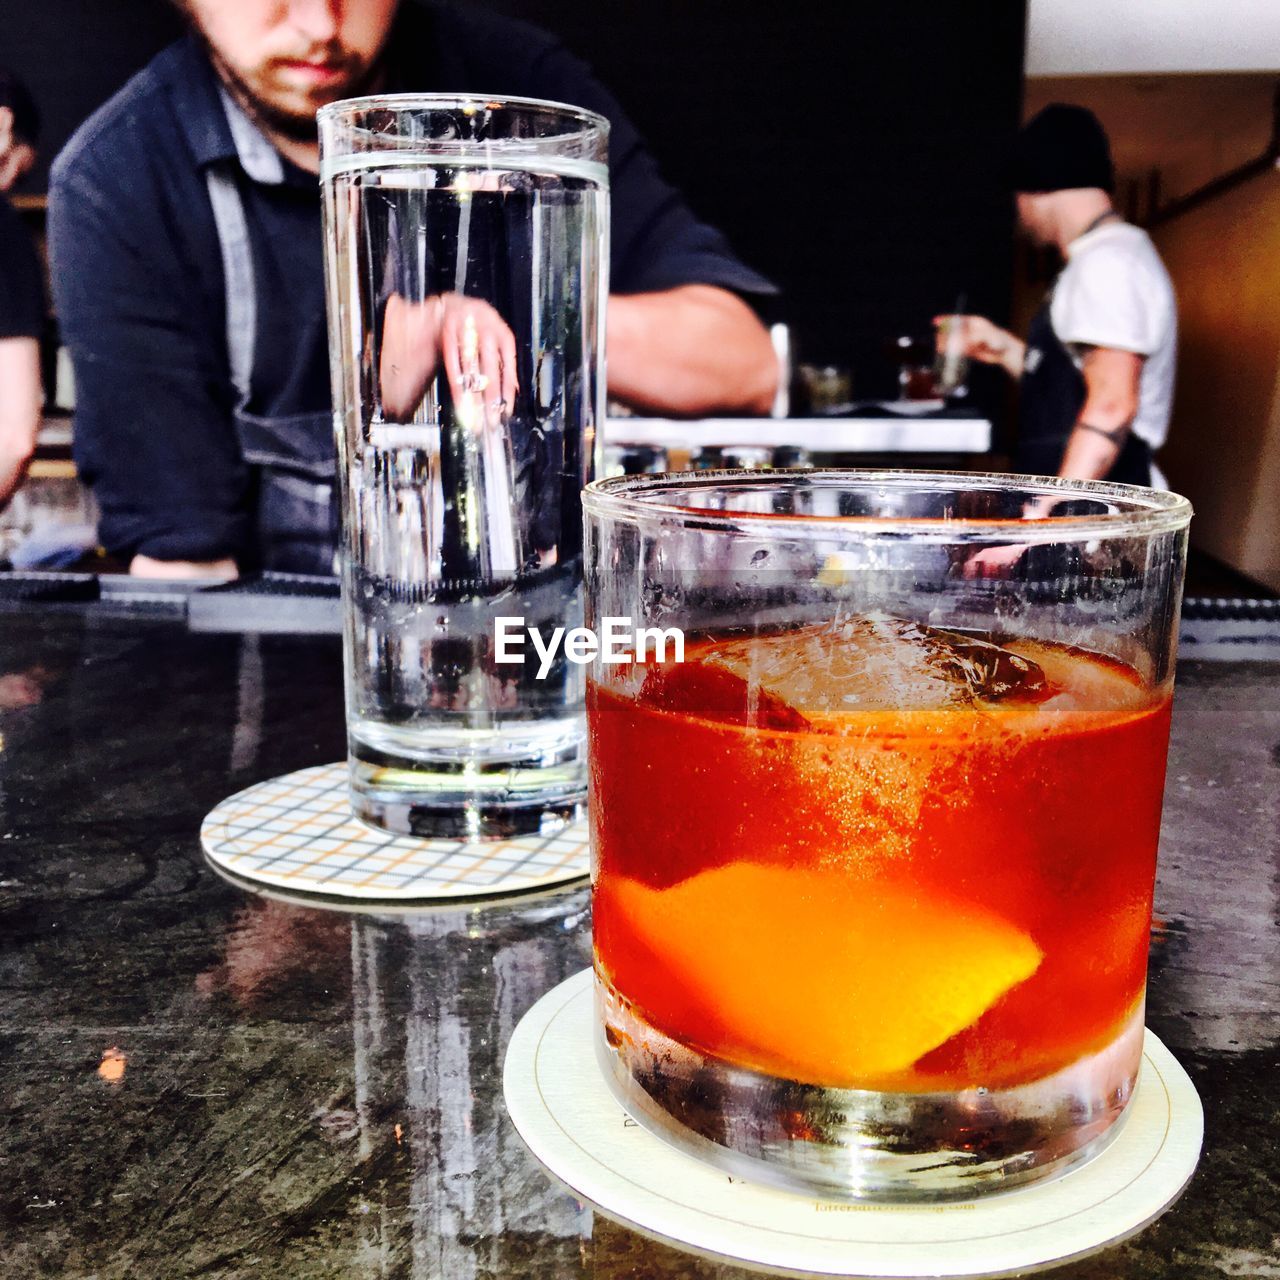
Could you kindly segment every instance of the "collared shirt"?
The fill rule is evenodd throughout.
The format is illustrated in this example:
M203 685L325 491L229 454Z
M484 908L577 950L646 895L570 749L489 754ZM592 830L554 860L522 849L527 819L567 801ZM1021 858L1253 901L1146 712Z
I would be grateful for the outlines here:
M160 55L81 127L53 166L49 222L56 310L76 367L75 455L80 472L94 487L102 515L99 534L106 548L122 555L142 553L165 559L254 558L254 474L241 458L231 420L235 397L228 366L223 268L205 177L209 165L238 164L256 281L256 342L249 412L268 417L324 412L330 402L318 179L282 158L244 117L226 110L218 78L198 40L189 36ZM489 93L573 102L609 117L612 200L611 288L619 294L704 282L745 293L772 293L771 284L736 260L721 234L698 222L656 166L616 102L554 38L534 28L478 10L405 4L390 41L392 89Z

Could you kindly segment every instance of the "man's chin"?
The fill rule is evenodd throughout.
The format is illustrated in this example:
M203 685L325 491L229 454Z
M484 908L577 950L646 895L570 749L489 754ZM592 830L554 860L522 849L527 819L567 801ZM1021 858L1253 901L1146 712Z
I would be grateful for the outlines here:
M260 125L294 141L305 142L315 141L317 134L316 111L329 103L354 95L356 89L352 84L319 87L305 91L273 92L269 94L253 93L247 105Z
M363 77L346 76L339 79L323 83L309 84L286 84L270 96L276 110L301 117L309 113L313 115L320 108L332 102L355 96L360 92L365 81Z
M279 109L300 115L309 110L313 111L328 102L351 94L352 78L345 77L325 83L311 83L291 78L269 87L266 97Z
M316 112L324 105L360 93L365 78L350 76L325 84L299 85L280 80L270 84L251 84L236 76L237 86L245 106L260 125L286 138L300 142L314 142L317 136Z
M321 103L313 106L292 102L286 104L256 96L247 105L256 123L268 131L297 142L314 142L319 134L315 113Z

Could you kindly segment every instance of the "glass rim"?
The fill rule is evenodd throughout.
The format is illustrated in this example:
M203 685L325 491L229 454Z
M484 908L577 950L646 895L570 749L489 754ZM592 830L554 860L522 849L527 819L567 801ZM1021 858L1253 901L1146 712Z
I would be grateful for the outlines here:
M747 529L755 536L767 529L810 535L848 536L854 539L890 535L937 543L1004 542L1037 543L1154 535L1186 528L1193 513L1190 501L1178 494L1136 485L1003 473L897 469L819 468L782 468L761 470L729 469L618 476L594 480L583 489L583 510L594 516L635 524L674 519L693 523L704 531ZM706 488L750 488L783 480L830 480L833 488L843 481L852 487L883 485L939 489L1019 492L1027 497L1090 498L1124 504L1128 509L1102 513L1029 518L829 515L727 511L686 502L645 499L648 493Z
M610 121L602 115L577 105L555 100L474 93L392 93L366 95L336 100L317 109L317 120L321 124L357 116L360 112L383 109L394 111L465 110L470 108L534 110L559 114L584 126L580 133L597 132L606 141L611 129ZM428 145L446 150L476 146L475 139L430 139ZM506 143L526 146L541 139L512 138L486 140L484 146L500 146ZM553 135L545 141L553 141L557 135ZM564 137L576 136L567 132Z

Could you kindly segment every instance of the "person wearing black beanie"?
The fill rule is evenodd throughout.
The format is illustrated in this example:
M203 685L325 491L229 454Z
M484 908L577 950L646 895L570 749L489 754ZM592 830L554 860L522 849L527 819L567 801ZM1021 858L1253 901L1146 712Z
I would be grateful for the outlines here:
M1176 305L1171 282L1148 235L1123 221L1113 206L1114 170L1107 137L1097 118L1083 107L1055 102L1042 110L1021 129L1012 157L1011 176L1021 229L1036 243L1058 249L1065 263L1023 342L983 317L965 316L958 321L966 353L981 361L1000 365L1021 383L1020 426L1015 465L1020 472L1143 484L1164 483L1154 471L1150 453L1165 440L1171 406L1176 349Z

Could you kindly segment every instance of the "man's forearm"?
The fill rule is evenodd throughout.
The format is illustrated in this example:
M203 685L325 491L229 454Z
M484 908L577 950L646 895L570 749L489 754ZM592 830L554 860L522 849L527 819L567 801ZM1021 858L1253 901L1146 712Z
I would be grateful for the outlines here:
M100 537L109 551L174 546L174 560L134 554L130 571L155 577L235 577L235 562L211 554L245 542L247 470L229 428L226 384L214 373L225 361L225 336L190 300L189 267L177 242L149 242L139 208L152 194L152 173L121 177L98 159L56 173L50 189L48 220L54 299L63 337L75 363L77 402L75 430L77 458L92 461L92 486L100 511Z
M608 320L608 389L610 396L644 411L690 416L718 412L769 413L777 388L780 369L767 331L747 305L727 290L692 284L663 292L611 297Z
M31 456L30 452L23 454L12 454L0 449L0 511L4 508L20 486L27 470Z
M1122 423L1108 428L1090 420L1083 413L1073 428L1058 474L1064 478L1091 480L1104 478L1115 464L1129 431L1129 423Z
M1111 470L1123 448L1138 407L1142 358L1133 354L1104 348L1094 348L1085 357L1082 368L1086 385L1086 399L1071 433L1059 472L1060 477L1086 480L1101 479Z
M229 580L238 578L238 568L235 561L229 557L211 561L170 561L156 559L139 553L132 558L129 569L130 575L156 579L192 579Z
M38 344L34 338L0 339L0 509L5 506L22 481L34 451L41 412L41 387Z

